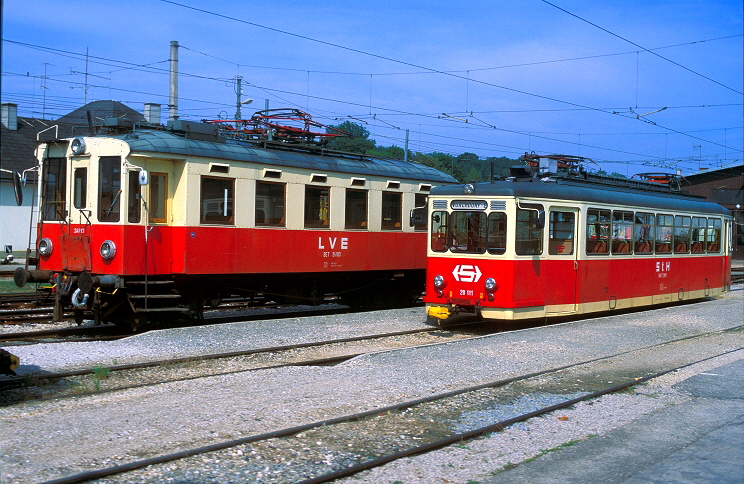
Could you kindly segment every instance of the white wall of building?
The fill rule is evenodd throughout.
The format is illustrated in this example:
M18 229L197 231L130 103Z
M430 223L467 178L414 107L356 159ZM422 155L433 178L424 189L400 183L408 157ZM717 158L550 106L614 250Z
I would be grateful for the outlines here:
M23 190L23 206L17 206L12 182L4 179L0 184L0 257L4 257L4 245L13 245L13 252L24 252L29 244L29 227L31 216L31 206L32 198L35 194L35 185L28 184ZM31 235L31 247L35 248L36 235L34 229ZM34 228L36 223L36 217L34 213ZM38 210L34 201L34 211Z

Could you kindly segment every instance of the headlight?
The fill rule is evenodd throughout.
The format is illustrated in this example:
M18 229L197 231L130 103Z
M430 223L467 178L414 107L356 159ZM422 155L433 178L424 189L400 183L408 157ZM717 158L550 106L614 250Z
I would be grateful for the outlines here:
M102 243L100 250L100 253L103 258L108 260L113 259L116 253L116 247L113 241L107 240Z
M436 275L433 280L434 287L439 288L440 288L444 287L445 283L444 277L440 275Z
M40 239L38 246L38 250L39 254L43 256L47 256L51 254L53 250L53 245L51 239L47 238Z
M467 184L463 185L463 194L469 195L474 193L475 189L474 185L472 184Z
M488 291L492 291L496 289L497 285L496 280L493 278L487 278L485 281L485 286Z
M86 145L84 139L80 137L75 137L71 143L71 150L74 155L81 155L85 153Z

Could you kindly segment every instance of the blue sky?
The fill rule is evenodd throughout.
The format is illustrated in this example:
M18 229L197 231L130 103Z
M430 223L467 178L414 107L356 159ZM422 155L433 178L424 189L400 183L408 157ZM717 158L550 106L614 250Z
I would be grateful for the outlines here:
M283 2L164 0L101 1L3 0L2 101L18 103L20 116L57 118L84 104L84 100L115 99L141 111L145 102L162 103L165 122L168 102L168 60L171 40L179 41L179 113L182 119L233 118L235 111L235 76L243 76L243 97L255 101L242 109L245 118L269 102L270 108L291 107L306 110L323 124L337 124L347 119L364 125L380 146L402 145L409 129L409 150L515 157L526 151L579 155L593 158L603 169L629 175L639 172L682 170L683 175L742 163L743 151L742 1L668 1L640 0L592 2L570 0L474 1L353 1ZM89 52L85 93L86 48Z

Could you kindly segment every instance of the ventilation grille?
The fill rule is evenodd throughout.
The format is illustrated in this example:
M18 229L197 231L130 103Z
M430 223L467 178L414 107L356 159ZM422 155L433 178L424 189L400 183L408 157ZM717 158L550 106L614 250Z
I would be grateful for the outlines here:
M433 209L444 210L448 209L448 204L447 200L433 200L432 205Z
M490 203L490 209L493 210L497 210L502 211L506 210L506 201L501 200L501 201L496 200L492 200Z

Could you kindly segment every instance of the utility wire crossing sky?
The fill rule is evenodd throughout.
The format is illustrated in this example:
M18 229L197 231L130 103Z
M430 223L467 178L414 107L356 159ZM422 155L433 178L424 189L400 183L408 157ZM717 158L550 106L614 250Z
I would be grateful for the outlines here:
M411 151L515 157L525 152L562 153L592 158L606 171L625 175L653 171L694 173L743 163L743 29L741 1L656 1L596 2L528 0L524 2L476 1L460 4L438 1L365 2L361 4L337 1L271 4L235 1L145 0L117 3L91 1L7 0L3 1L2 102L18 103L19 115L54 120L92 100L115 99L141 112L145 102L161 103L168 112L170 42L179 42L179 118L184 119L234 119L238 100L255 100L241 106L244 119L263 108L301 108L325 125L351 121L365 126L379 146L404 146L406 134ZM239 75L243 93L235 92Z

